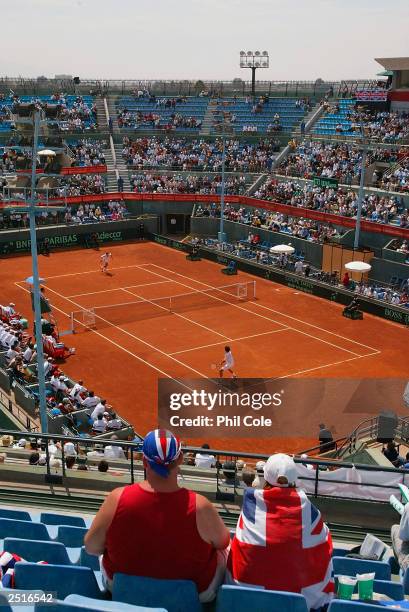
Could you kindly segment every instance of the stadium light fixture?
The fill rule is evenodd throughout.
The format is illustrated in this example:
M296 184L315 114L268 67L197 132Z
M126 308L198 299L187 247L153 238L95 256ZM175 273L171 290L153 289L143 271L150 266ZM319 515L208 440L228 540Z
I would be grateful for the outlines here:
M261 51L258 50L254 51L240 51L240 68L247 68L251 69L252 73L252 89L251 89L253 100L255 97L255 76L257 68L269 68L269 55L267 51Z

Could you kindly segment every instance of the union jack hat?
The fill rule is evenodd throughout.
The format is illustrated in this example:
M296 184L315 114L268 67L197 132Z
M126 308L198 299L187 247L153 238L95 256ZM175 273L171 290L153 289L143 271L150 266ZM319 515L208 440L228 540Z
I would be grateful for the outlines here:
M169 431L164 429L157 429L148 433L144 439L142 451L145 458L153 470L162 477L166 478L169 474L169 466L174 460L178 458L181 452L181 445L180 440Z

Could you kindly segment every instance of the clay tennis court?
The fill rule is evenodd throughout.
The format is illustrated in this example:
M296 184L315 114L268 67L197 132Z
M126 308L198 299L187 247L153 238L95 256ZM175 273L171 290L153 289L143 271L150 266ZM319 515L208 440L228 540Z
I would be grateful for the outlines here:
M364 321L352 321L341 316L342 306L241 272L230 277L221 274L221 265L207 261L191 262L186 260L186 254L151 242L110 245L113 256L109 275L103 275L99 268L100 252L92 250L57 251L39 260L41 278L45 279L46 293L53 307L60 331L70 329L70 312L94 307L96 314L95 329L84 329L63 339L67 344L76 348L76 353L62 365L63 371L75 379L82 378L87 386L103 397L143 435L157 424L157 381L159 377L198 378L216 376L210 365L221 361L226 343L232 347L238 376L265 378L335 377L344 378L407 378L409 358L408 330L400 325L365 314ZM342 414L330 404L315 414L310 410L306 414L300 396L300 408L286 417L285 423L289 430L276 430L272 439L227 438L207 440L212 447L251 452L292 451L316 444L318 423L322 421L333 428L335 437L346 434L363 419L372 416L370 412ZM31 307L24 279L31 274L29 256L1 260L0 302L5 303L13 299L21 313L29 315ZM218 293L218 299L205 300L203 295L215 288L236 283L246 284L256 280L256 299L230 300ZM181 306L170 312L157 298L179 297ZM197 438L184 441L197 445L206 440Z

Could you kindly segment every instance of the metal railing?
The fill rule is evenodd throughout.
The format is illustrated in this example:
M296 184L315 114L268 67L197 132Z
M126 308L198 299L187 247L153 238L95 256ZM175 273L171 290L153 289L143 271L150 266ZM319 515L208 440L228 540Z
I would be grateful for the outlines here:
M309 466L308 471L303 471L298 475L299 485L314 497L321 496L348 499L361 499L372 501L365 493L365 488L375 490L385 490L383 502L387 502L391 491L400 497L399 484L406 484L409 471L400 469L341 461L326 460L310 457L306 459L295 456L294 460L297 465ZM245 487L239 479L242 467L238 462L245 461L247 467L254 467L257 461L268 459L267 454L249 453L184 446L183 451L186 463L180 467L181 484L214 496L215 501L239 503ZM145 472L142 460L141 443L66 436L62 435L49 435L28 431L16 431L0 429L0 436L11 436L30 440L35 449L36 444L45 455L45 463L44 484L64 484L65 477L76 475L65 464L64 442L69 441L73 443L78 454L76 459L80 463L97 461L99 457L91 458L84 454L96 445L100 448L108 446L122 448L127 459L114 461L115 469L122 468L125 479L120 480L120 484L132 484L145 478ZM329 477L340 468L353 469L358 472L373 474L374 478L363 484L345 477L345 472L340 472L340 478ZM208 454L214 457L215 468L196 468L188 462L194 460L195 453ZM61 467L55 468L50 459L54 457L49 448L49 443L60 444ZM104 477L102 473L95 473L94 489L101 489L101 481ZM356 495L346 495L342 487L361 487L361 491L357 490ZM393 479L385 484L380 481L380 474L390 474ZM337 485L335 494L324 490L328 484ZM87 478L87 490L92 489L91 481ZM9 452L19 452L23 450L12 448ZM8 485L13 485L12 481L8 477ZM7 469L7 459L2 468ZM375 504L380 502L376 499L371 499ZM22 471L26 464L21 462ZM4 447L3 451L7 452L9 447ZM17 481L21 484L16 471Z

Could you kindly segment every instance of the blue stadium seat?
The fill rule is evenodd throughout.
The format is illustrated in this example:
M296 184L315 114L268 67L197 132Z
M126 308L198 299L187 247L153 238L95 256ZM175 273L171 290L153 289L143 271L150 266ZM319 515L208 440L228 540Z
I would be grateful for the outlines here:
M0 594L0 612L12 612L12 609L5 594L1 593Z
M343 557L333 557L333 566L335 575L341 575L354 576L358 573L362 573L375 572L376 579L381 580L391 580L391 569L389 564L384 562L358 559Z
M33 540L39 540L48 541L51 539L45 525L41 523L36 523L23 520L19 520L0 518L0 540L8 537L23 538Z
M286 612L307 612L308 608L304 596L299 594L286 592L274 591L253 588L232 586L222 586L218 591L216 607L216 612L247 612L250 610L257 612L271 612L274 610L282 610Z
M63 602L66 606L70 606L70 608L57 608L66 612L75 612L92 610L93 611L97 610L103 612L116 612L117 610L123 612L167 612L165 609L161 608L142 607L115 601L105 601L97 600L73 594L67 597ZM43 610L38 612L44 612Z
M100 571L100 566L99 557L92 555L88 554L86 551L84 546L82 546L81 549L80 556L78 564L85 567L88 567L95 571Z
M358 601L351 601L334 599L330 604L328 608L327 612L368 612L372 611L375 612L380 610L380 606L375 604L370 604L362 603Z
M32 540L16 538L5 538L3 548L3 550L10 553L14 553L20 556L25 560L31 562L46 561L47 563L63 565L71 565L71 563L64 545L60 543L37 540Z
M32 521L31 515L28 512L24 511L8 509L0 509L0 518L5 518L19 520Z
M66 525L80 527L86 527L85 520L81 517L76 516L72 515L66 515L51 513L41 513L39 521L47 525Z
M201 604L199 600L196 586L192 581L184 580L163 580L151 578L127 575L119 573L114 575L112 593L112 600L117 601L151 607L164 607L169 612L201 612L202 608Z
M67 526L63 525L58 528L57 541L62 543L68 547L82 547L84 543L84 537L88 530L86 528L71 526Z
M63 599L69 595L74 593L98 599L103 596L97 582L93 571L85 567L47 564L43 565L34 563L18 562L15 566L15 588L20 589L36 590L40 589L46 592L55 592L58 599Z
M374 592L386 595L387 596L396 601L403 600L404 598L404 591L402 583L386 580L378 580L374 579Z

